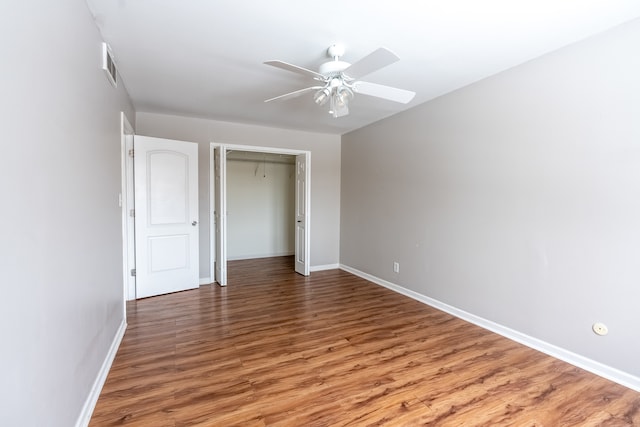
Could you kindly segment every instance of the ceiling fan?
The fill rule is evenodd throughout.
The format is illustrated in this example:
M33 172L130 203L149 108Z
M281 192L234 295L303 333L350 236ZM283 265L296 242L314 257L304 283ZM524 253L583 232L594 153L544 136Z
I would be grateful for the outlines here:
M317 85L312 86L265 100L265 102L288 99L300 96L309 92L314 92L313 98L316 104L323 105L329 102L329 113L334 117L346 116L349 112L348 104L355 94L361 94L385 99L405 104L411 101L416 94L411 91L359 80L362 77L395 62L401 59L386 48L379 48L353 64L340 60L346 51L342 45L334 44L327 49L327 54L332 60L321 64L317 72L278 60L265 61L264 64L290 71L310 77L319 82Z

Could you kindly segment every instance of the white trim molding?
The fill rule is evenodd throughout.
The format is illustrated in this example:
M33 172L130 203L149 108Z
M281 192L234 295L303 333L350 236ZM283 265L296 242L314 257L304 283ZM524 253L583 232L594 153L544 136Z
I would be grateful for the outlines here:
M345 265L339 264L341 269L376 284L440 310L500 335L531 348L612 381L636 391L640 392L640 378L630 374L580 355L565 349L488 320L416 292Z
M84 404L80 414L75 425L77 427L84 427L88 426L99 397L107 378L109 372L125 333L127 326L127 322L123 319L116 333L106 356Z
M211 277L200 277L199 280L199 286L206 285L212 284L212 280Z
M314 272L327 270L338 269L340 268L340 264L328 264L324 265L310 266L310 272Z
M133 159L128 153L133 149L135 132L127 117L124 112L121 112L121 185L120 202L122 217L123 270L124 295L123 300L123 312L126 319L126 301L135 299L136 290L135 285L135 277L130 274L131 270L135 268L135 245L134 220L130 213L134 207L134 192Z

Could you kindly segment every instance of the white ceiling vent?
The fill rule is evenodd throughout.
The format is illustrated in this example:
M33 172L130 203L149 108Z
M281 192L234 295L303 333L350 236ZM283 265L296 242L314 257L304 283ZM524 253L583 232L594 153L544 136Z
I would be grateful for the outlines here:
M114 87L117 87L117 70L116 65L113 59L113 55L110 47L108 44L103 42L102 47L102 67L106 74L108 79Z

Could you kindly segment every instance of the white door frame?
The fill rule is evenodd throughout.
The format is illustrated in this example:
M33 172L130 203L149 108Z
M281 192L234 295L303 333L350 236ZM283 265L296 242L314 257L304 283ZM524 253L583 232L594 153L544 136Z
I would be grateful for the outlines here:
M133 213L134 205L134 190L133 159L129 154L133 148L134 130L124 112L121 112L121 192L119 196L119 200L122 212L122 233L123 255L123 296L125 315L126 320L126 301L135 299L135 276L131 275L131 270L135 268L135 230Z
M227 286L227 232L226 182L226 147L223 145L211 147L213 154L213 161L211 187L213 197L211 202L212 234L209 236L216 236L216 240L212 240L213 251L211 255L214 262L211 272L211 283L215 282L222 286Z
M307 167L306 170L306 212L307 212L305 224L305 260L306 266L305 270L309 275L310 269L310 218L311 180L311 152L307 150L300 150L270 147L256 146L210 142L210 178L209 182L210 194L209 193L210 207L209 215L210 221L210 255L209 259L210 263L210 273L213 283L215 272L216 246L215 218L214 214L215 208L215 177L214 148L219 147L225 150L245 151L271 154L294 155L305 155Z

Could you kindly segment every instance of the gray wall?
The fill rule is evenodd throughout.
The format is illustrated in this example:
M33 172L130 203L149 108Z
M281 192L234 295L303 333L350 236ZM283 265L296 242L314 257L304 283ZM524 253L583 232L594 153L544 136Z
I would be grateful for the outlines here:
M2 154L0 158L0 186L2 219L0 223L0 277L3 293L0 299L2 350L0 354L0 426L71 426L76 422L123 317L121 218L118 197L121 188L120 147L120 111L124 110L132 122L134 113L123 85L116 90L110 85L100 67L101 39L85 2L81 0L58 2L34 0L26 2L0 2L0 51L0 115L2 119Z
M312 267L339 263L340 207L340 136L233 123L202 119L140 112L136 113L136 132L142 135L188 141L199 143L199 154L200 252L200 277L210 277L209 266L209 184L210 180L209 173L210 164L209 157L210 142L281 148L311 151L311 231L310 263Z
M341 263L635 376L640 376L640 103L640 21L636 21L509 70L342 137ZM595 320L609 325L609 335L599 338L590 329ZM400 262L400 274L393 274L393 261Z

